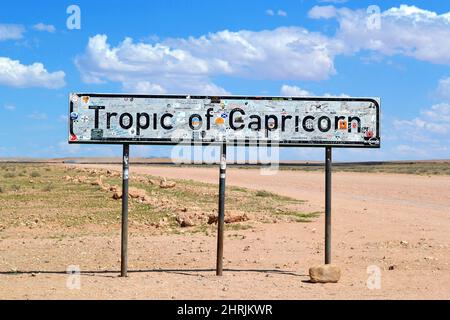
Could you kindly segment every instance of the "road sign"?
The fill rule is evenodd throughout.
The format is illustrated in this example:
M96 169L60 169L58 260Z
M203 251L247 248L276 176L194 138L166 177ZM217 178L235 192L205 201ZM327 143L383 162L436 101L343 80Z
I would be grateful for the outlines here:
M241 145L274 146L325 147L325 263L331 263L331 193L332 147L347 147L380 148L379 120L380 116L379 98L297 97L201 96L177 95L135 95L71 93L69 100L69 143L123 144L123 178L121 248L121 276L127 276L128 212L129 144L216 144L221 146L220 159L218 225L216 275L222 275L223 267L223 243L225 204L226 148L227 144Z
M375 98L292 97L202 96L176 95L132 95L74 93L70 95L69 143L164 144L189 144L193 143L212 144L233 143L247 145L254 145L264 143L275 143L281 146L304 146L363 147L380 148L379 115L379 99Z

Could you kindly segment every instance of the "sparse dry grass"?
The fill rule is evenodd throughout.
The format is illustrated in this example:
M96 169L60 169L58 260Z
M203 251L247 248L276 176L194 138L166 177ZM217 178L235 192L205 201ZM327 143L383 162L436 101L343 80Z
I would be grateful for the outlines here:
M416 162L394 163L385 162L387 163L365 164L333 164L333 172L349 172L374 173L405 174L428 175L450 175L450 162ZM280 169L283 170L318 171L320 172L324 170L322 165L298 165L294 166L281 166Z
M103 190L92 182L100 180L105 184L121 186L121 177L117 174L107 174L106 170L86 170L52 165L30 164L0 164L0 176L4 177L0 183L0 239L25 232L40 237L60 238L70 236L78 236L88 234L109 234L118 232L121 218L121 202L112 198L112 192ZM144 176L132 177L130 179L130 186L144 190L155 203L143 203L131 198L129 202L129 212L130 228L133 232L162 233L199 232L214 233L216 226L207 224L208 215L217 214L218 186L189 180L176 180L176 188L164 189L149 180L160 181L157 177ZM246 222L227 224L226 228L230 230L238 230L251 228L255 222L271 222L275 219L303 222L311 221L318 213L303 213L302 201L264 191L255 191L237 187L229 187L226 191L226 212L233 214L249 214L250 220ZM181 228L175 219L180 210L200 217L200 222L189 228ZM65 179L66 175L74 178L86 175L86 182L77 182Z

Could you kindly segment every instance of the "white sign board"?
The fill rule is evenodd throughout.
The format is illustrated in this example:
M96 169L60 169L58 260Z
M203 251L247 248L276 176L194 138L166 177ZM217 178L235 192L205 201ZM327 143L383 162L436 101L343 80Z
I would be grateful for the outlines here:
M282 146L308 146L363 147L380 148L379 116L380 108L379 99L373 98L292 97L200 96L172 95L132 95L71 93L70 97L69 116L69 143L181 144L219 144L225 141L230 144L245 145L256 145L262 143L278 144Z

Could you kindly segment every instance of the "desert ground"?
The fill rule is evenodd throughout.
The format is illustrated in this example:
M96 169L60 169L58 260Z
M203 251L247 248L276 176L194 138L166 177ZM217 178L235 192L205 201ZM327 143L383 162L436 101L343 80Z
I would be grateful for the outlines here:
M219 169L212 167L135 166L131 163L130 177L163 177L178 184L173 188L160 190L153 186L134 184L147 190L150 200L130 200L129 277L120 279L120 201L112 199L110 191L103 191L95 184L96 176L109 173L111 182L118 183L121 165L89 164L53 164L33 175L34 169L24 169L21 188L13 182L3 187L0 214L0 299L284 299L450 299L450 175L341 172L333 172L332 221L332 262L342 268L342 278L337 284L314 284L308 282L308 268L324 261L324 174L318 171L279 170L268 175L257 168L247 169L231 168L227 170L227 213L237 215L248 214L248 220L227 224L224 243L224 276L215 277L216 225L197 222L196 226L180 227L171 220L170 210L193 212L193 218L203 221L204 217L196 212L208 208L204 214L214 214ZM27 192L33 192L49 199L56 194L67 195L67 202L48 204L41 198L27 197ZM70 288L71 277L66 271L70 265L80 266L79 288ZM61 190L49 182L54 171L65 184ZM374 275L370 270L380 270L379 289L368 284ZM196 204L180 209L178 203L188 198L190 193ZM151 213L158 218L152 223L145 211L153 208L165 208ZM85 195L94 194L91 198L69 192L75 184ZM73 177L87 174L91 183L84 184ZM152 202L158 194L165 198L166 204ZM74 212L72 217L64 217L66 211ZM40 182L44 187L34 188Z

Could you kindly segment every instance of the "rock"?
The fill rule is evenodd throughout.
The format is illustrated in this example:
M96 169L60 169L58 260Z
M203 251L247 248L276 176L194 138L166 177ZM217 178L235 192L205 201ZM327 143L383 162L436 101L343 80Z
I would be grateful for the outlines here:
M87 178L86 176L80 176L76 178L72 181L79 183L82 183L86 182Z
M129 197L134 198L139 198L141 199L147 196L146 191L144 190L132 187L130 188L129 189Z
M241 215L232 215L226 216L224 220L226 224L227 223L232 223L241 222L249 220L248 216L245 213Z
M210 224L217 223L218 219L218 217L216 215L212 214L208 216L208 224Z
M183 227L190 227L195 225L190 218L182 215L178 215L176 219L176 220L182 228Z
M122 192L120 191L115 191L113 194L112 198L117 200L122 198Z
M388 267L388 271L389 270L391 271L395 269L395 265L391 265Z
M227 223L232 223L241 222L249 220L249 217L244 213L245 214L226 215L224 219L224 222ZM210 214L208 217L208 224L218 223L218 216L213 214Z
M137 199L138 201L143 202L149 203L151 199L145 190L132 187L128 190L129 198ZM108 190L113 192L113 199L121 199L122 197L122 189L116 186L110 186ZM105 185L104 189L108 189L107 185L106 187Z
M408 242L403 240L399 242L401 243L399 244L406 246L408 245Z
M176 183L173 181L167 181L166 179L162 179L164 180L161 180L159 185L161 189L162 188L165 189L172 188L176 186Z
M92 182L91 181L91 185L95 186L99 186L101 187L103 183L102 183L101 179L98 179L96 180Z
M150 196L146 195L145 196L141 198L141 201L144 203L148 204L152 204L152 202Z
M327 264L325 265L320 265L314 266L309 269L309 273L311 282L316 283L334 283L338 282L341 276L341 271L339 267L335 265Z

